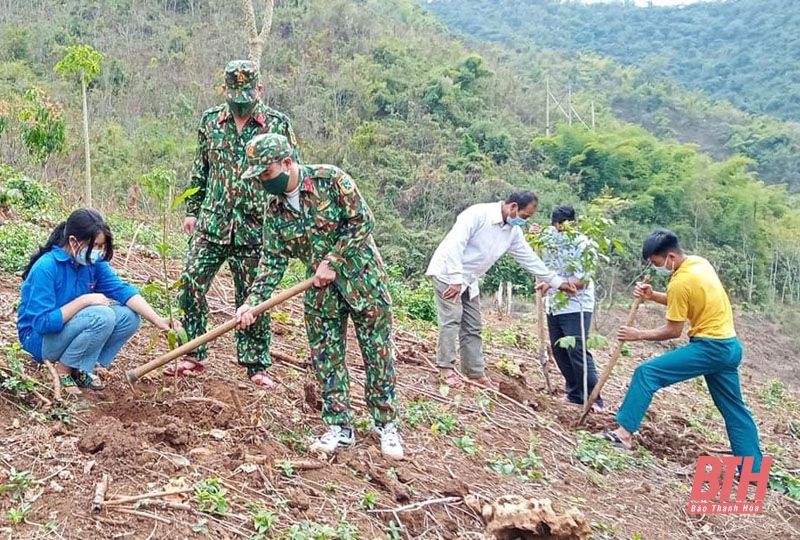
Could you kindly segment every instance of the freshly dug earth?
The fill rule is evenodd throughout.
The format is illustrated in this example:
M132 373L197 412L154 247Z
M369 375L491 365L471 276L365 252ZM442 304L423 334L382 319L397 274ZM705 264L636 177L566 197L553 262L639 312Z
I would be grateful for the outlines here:
M434 369L435 329L397 323L398 390L407 458L395 463L380 455L377 438L370 433L363 399L363 365L351 327L348 353L354 405L358 411L357 444L326 461L307 452L311 435L322 431L319 394L308 364L300 301L294 301L277 309L274 341L276 390L267 393L252 386L236 363L232 336L225 336L212 345L207 371L196 377L175 380L154 372L132 389L124 382L124 372L164 352L163 343L148 351L152 329L144 327L114 365L106 391L86 394L52 417L26 410L18 396L3 392L0 402L0 457L7 485L13 485L13 472L28 471L36 481L0 494L0 537L19 539L38 538L113 539L248 538L256 532L252 517L262 507L278 517L267 537L277 537L294 528L295 537L325 523L343 534L343 523L356 528L366 538L511 538L516 526L522 538L585 538L590 527L592 538L800 538L800 510L797 503L770 490L762 516L688 516L685 511L692 479L678 474L699 455L729 451L723 425L703 385L690 381L659 393L637 440L653 455L637 454L622 470L600 473L576 458L578 408L562 401L562 393L547 397L535 354L534 320L486 313L486 325L493 330L485 345L489 364L518 365L521 375L512 378L492 367L491 376L501 382L502 396L472 387L460 392L442 392ZM746 319L743 330L748 351L771 351L770 356L749 355L743 369L743 384L748 403L757 416L765 448L780 458L786 468L797 469L800 452L797 429L797 380L785 379L788 389L782 401L764 401L768 364L795 357L796 351L749 326L758 322ZM635 364L665 349L662 345L632 344L603 393L610 409L619 404ZM0 335L6 347L15 341L13 304L18 278L5 275L0 282ZM105 501L155 492L181 491L173 495L104 506L97 514L90 510L95 488L105 473L110 479ZM229 280L223 276L210 300L219 323L231 313ZM611 414L592 414L584 429L596 433L615 425ZM515 505L527 509L520 525L501 525L498 518ZM624 309L603 314L599 329L609 336L624 314ZM22 507L21 498L31 505L23 523L12 524L6 512ZM146 262L128 272L143 282L154 272ZM658 324L659 310L642 309L643 326ZM562 378L551 365L551 379L558 388ZM602 367L609 351L598 351L595 358ZM219 478L225 493L215 492L212 481ZM525 336L512 345L507 335Z

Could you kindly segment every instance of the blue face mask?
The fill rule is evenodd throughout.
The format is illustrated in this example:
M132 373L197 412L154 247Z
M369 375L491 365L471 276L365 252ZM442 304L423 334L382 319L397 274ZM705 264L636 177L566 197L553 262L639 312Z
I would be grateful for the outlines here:
M512 226L516 226L523 227L527 222L527 220L522 218L517 215L518 216L510 217L507 219L507 223Z
M101 251L96 249L92 250L89 256L89 261L87 264L87 253L88 247L84 247L77 253L75 258L77 263L83 265L91 264L95 264L103 259L103 255Z

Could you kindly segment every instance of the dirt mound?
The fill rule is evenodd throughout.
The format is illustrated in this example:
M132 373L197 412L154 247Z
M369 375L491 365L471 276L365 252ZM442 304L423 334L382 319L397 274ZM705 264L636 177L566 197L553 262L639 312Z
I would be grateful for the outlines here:
M77 447L82 453L95 454L102 452L103 457L123 457L141 448L141 444L122 423L119 419L108 416L102 416L90 424L83 435L78 440Z

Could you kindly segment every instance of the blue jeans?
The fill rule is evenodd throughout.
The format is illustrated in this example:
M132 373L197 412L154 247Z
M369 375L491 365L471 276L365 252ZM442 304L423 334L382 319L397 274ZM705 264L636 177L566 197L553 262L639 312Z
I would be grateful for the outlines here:
M759 472L762 458L757 427L753 418L742 398L738 368L742 360L743 349L738 338L722 339L692 338L688 344L639 365L634 372L628 391L616 416L618 424L633 434L637 431L655 392L667 386L702 375L705 379L712 399L723 417L733 454L738 457L753 456L753 472Z
M60 332L43 335L42 357L47 360L60 362L67 366L88 373L93 373L96 363L107 369L121 348L136 332L140 325L140 317L127 306L114 305L112 306L92 306L82 309L66 323Z

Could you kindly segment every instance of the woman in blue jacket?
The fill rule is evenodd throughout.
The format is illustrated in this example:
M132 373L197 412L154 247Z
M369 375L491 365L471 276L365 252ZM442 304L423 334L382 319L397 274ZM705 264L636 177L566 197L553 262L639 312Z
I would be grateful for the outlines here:
M138 330L141 316L163 331L170 329L170 320L158 315L134 287L121 280L109 264L114 255L113 236L102 215L94 209L77 209L53 230L47 242L31 259L24 271L17 325L18 335L23 348L38 361L48 360L54 363L59 374L62 387L70 394L80 394L78 386L102 391L104 384L94 373L96 365L108 368L121 348Z

